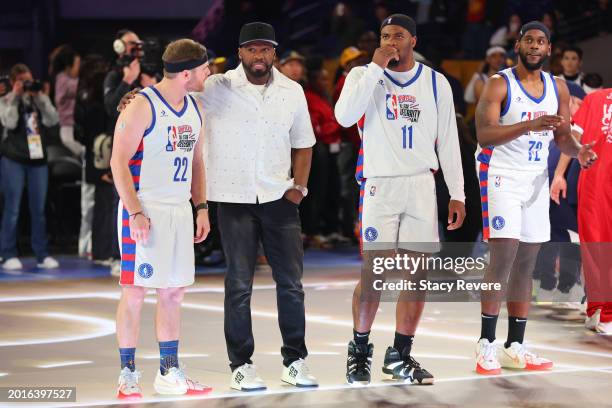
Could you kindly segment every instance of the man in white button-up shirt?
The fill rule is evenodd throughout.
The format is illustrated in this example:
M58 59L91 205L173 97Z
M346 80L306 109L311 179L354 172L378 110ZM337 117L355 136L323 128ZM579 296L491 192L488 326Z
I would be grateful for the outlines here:
M250 23L242 27L238 49L241 66L224 74L212 75L206 82L204 92L199 95L204 107L207 174L207 198L218 203L218 223L228 266L225 281L225 334L232 373L231 388L246 391L266 389L251 360L254 348L251 320L250 302L258 245L261 240L277 286L278 317L283 341L281 351L284 365L282 381L298 386L316 386L317 382L304 363L307 352L304 339L305 331L304 296L301 281L303 269L303 249L298 205L307 193L306 187L315 140L304 94L300 85L284 76L273 67L276 43L272 26L264 23Z

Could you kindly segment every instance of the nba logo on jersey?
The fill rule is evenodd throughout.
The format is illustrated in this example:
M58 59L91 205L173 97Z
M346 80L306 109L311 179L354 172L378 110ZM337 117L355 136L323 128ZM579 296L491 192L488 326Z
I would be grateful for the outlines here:
M533 120L543 116L547 114L547 112L545 111L540 111L536 112L522 112L521 115L521 121L523 122Z
M387 119L390 120L396 120L398 117L398 108L397 99L396 95L392 95L388 94L386 96L386 109Z
M370 191L370 196L375 196L376 192L376 186L371 186Z
M168 126L167 129L167 139L168 141L166 147L166 151L167 151L171 152L176 150L176 143L178 139L177 134L176 127L174 126Z
M495 179L495 187L500 187L501 183L501 176L496 176Z

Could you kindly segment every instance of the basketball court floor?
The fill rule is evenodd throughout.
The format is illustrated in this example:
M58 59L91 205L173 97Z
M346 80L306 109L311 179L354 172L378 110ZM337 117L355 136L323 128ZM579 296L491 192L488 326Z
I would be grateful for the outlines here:
M295 407L512 406L523 407L612 406L612 338L587 332L578 316L564 316L550 310L533 307L527 329L527 340L533 350L555 361L555 368L549 372L527 372L504 370L501 376L487 377L475 374L473 354L480 329L479 306L478 302L428 303L413 348L413 355L437 378L433 386L400 385L382 380L381 369L385 348L393 342L394 322L394 304L382 302L371 336L374 344L373 383L366 387L349 387L344 380L347 341L351 339L351 296L359 271L359 260L354 253L328 254L311 252L306 255L304 285L306 293L308 364L321 383L315 390L298 389L281 383L280 335L277 322L275 289L269 270L263 268L257 271L252 302L255 348L254 362L268 385L268 391L247 394L229 390L230 375L223 333L223 269L199 271L196 284L189 289L183 305L182 335L179 354L188 374L213 388L213 393L200 397L167 397L154 394L152 384L158 365L158 349L153 330L155 301L153 292L148 296L143 310L141 336L137 351L137 368L144 373L141 382L144 398L133 406L192 407ZM55 272L27 270L19 274L0 274L0 386L76 386L77 403L12 403L0 402L0 406L108 406L122 404L114 398L119 365L114 322L119 287L103 268L92 268L89 263L61 257L63 269ZM498 327L498 342L506 337L506 318L502 314Z

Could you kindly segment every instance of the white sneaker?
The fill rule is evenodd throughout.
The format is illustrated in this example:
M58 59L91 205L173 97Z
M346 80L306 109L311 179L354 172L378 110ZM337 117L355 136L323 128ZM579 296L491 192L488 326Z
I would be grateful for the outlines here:
M308 367L303 359L298 359L292 363L289 367L284 367L283 370L281 380L289 384L299 387L317 387L318 383L315 377L311 374Z
M37 264L38 269L39 268L46 269L55 269L59 267L59 264L57 260L50 256L48 256L44 258L43 262Z
M599 322L599 323L596 328L596 332L599 334L606 335L612 335L612 322Z
M171 367L168 371L166 375L162 375L160 371L158 370L154 383L154 389L158 394L173 395L199 395L209 393L213 388L204 385L186 375L183 368Z
M585 326L588 330L597 331L597 327L600 323L600 319L601 309L597 309L593 315L589 317L588 315L585 319Z
M255 391L264 390L267 388L263 380L259 376L255 365L249 364L244 364L237 368L232 372L231 383L230 385L232 389L243 391Z
M483 338L478 341L476 349L476 371L478 374L489 375L496 375L501 373L501 366L497 358L497 346L492 343L490 343L488 339Z
M20 260L16 257L12 257L3 262L3 266L2 264L3 269L8 270L19 270L23 269L23 266Z
M118 382L117 399L137 399L142 398L142 392L138 382L141 375L140 371L131 371L128 367L124 367L121 371L119 377Z
M553 368L553 361L539 357L534 353L530 352L523 344L516 342L512 342L509 348L502 347L499 358L500 363L503 368L534 370L548 370Z

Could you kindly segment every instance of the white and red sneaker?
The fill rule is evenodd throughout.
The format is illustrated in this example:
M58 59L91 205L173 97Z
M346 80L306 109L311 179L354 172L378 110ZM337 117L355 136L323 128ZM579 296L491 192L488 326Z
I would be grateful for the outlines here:
M476 349L476 371L478 374L489 375L497 375L501 373L501 366L497 358L497 346L492 343L490 343L488 339L483 338L478 341Z
M125 367L121 370L118 382L117 399L138 399L142 398L142 392L140 387L138 381L141 375L140 371L132 371L127 367Z
M529 351L523 344L514 341L508 348L502 347L500 353L499 359L500 363L503 368L534 370L550 370L553 366L553 361L539 357L534 353Z
M173 395L199 395L206 394L212 391L212 388L204 385L186 375L183 368L171 367L168 371L166 375L162 375L160 371L158 370L154 383L154 389L158 394Z

